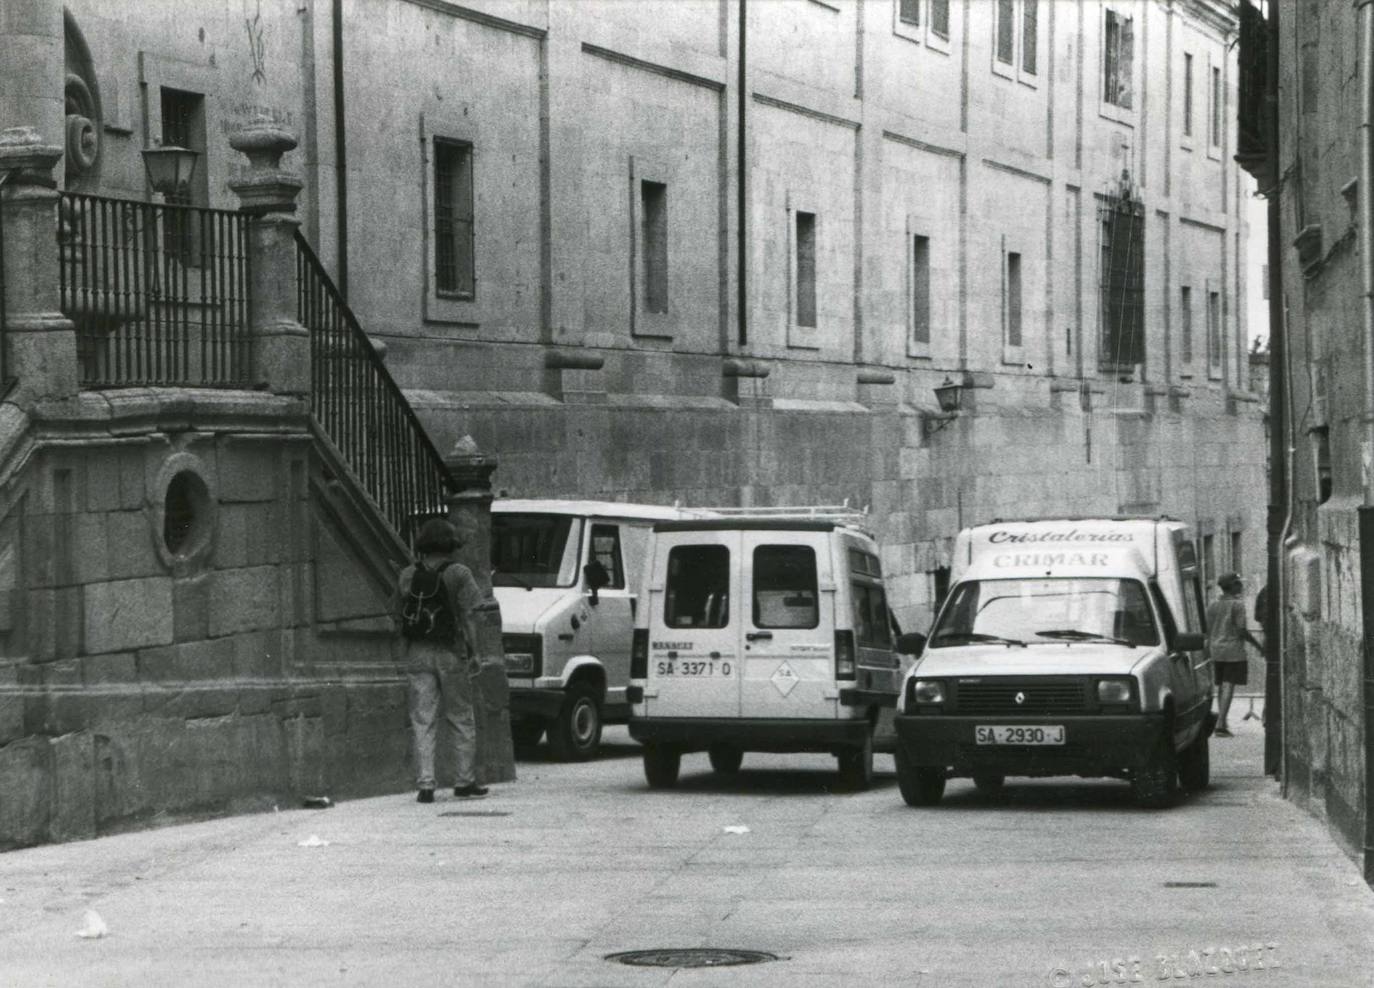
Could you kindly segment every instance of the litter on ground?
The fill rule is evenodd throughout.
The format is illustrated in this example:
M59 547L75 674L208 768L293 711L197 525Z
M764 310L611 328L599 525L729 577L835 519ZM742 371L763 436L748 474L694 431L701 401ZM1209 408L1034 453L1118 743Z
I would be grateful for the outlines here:
M726 834L745 834L750 833L750 828L745 825L726 825L723 829Z
M106 937L108 933L108 927L98 913L93 910L87 910L84 915L85 924L75 935L84 939L97 939Z
M303 847L324 847L330 845L330 841L321 839L318 835L313 834L308 838L298 842L298 846Z

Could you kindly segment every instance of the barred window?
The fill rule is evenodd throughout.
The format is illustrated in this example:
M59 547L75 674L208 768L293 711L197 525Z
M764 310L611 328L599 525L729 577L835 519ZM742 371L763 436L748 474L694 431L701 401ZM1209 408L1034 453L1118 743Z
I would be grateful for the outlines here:
M1102 242L1100 283L1102 331L1101 338L1101 364L1109 370L1129 371L1144 361L1144 209L1141 202L1124 194L1105 201L1100 210Z
M1108 103L1128 110L1133 106L1132 91L1133 69L1133 19L1110 9L1105 12L1105 28L1103 57L1104 73L1103 100Z
M473 229L472 146L466 143L434 139L434 171L435 286L439 294L472 297L475 292Z

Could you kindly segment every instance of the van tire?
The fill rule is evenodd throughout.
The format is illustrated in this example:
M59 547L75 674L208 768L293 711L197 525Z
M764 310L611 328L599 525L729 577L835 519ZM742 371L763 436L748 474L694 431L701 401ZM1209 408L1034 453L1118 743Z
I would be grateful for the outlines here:
M1210 782L1209 732L1205 724L1197 738L1178 755L1178 773L1180 789L1189 792L1194 792L1206 789Z
M911 765L900 742L894 755L895 759L899 789L903 799L909 807L925 807L937 805L943 796L946 780L944 769Z
M537 746L543 736L546 726L544 720L532 719L512 720L511 727L513 745L517 748L531 748Z
M871 723L862 745L841 750L837 755L838 771L841 785L844 790L857 792L866 790L871 786L873 778L873 732Z
M681 751L673 746L654 744L645 744L643 751L643 766L646 779L650 789L669 789L675 787L679 775L681 759Z
M1179 772L1179 760L1173 745L1172 724L1167 722L1146 762L1135 770L1132 779L1132 788L1137 804L1143 808L1152 809L1165 809L1171 807L1177 799Z
M566 689L563 705L557 717L547 728L550 751L556 762L588 761L598 753L602 730L602 718L598 692L590 683L574 682Z
M714 772L723 775L735 775L739 770L742 762L743 752L740 748L726 744L713 744L708 750L709 761Z
M975 787L981 792L987 794L994 794L1003 790L1005 783L1005 775L986 773L977 773L972 776Z

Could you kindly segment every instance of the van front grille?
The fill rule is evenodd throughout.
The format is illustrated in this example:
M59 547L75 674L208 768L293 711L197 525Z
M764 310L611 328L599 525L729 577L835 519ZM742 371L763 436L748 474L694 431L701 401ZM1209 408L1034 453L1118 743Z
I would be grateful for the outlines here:
M1088 682L1084 679L1042 679L983 679L976 682L956 681L951 712L968 715L1014 715L1075 714L1088 712Z

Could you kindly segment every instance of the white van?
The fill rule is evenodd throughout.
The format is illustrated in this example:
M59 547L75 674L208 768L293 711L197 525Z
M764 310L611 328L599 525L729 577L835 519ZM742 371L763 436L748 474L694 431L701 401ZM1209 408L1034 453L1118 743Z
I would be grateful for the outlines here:
M906 678L896 720L898 777L902 796L909 805L933 805L942 798L947 777L971 777L981 790L999 789L1007 776L1106 776L1130 779L1139 804L1156 807L1172 804L1178 785L1194 791L1209 782L1208 740L1213 727L1211 662L1204 650L1203 589L1188 526L1172 519L1093 518L994 522L962 531L956 539L950 589L918 661Z
M631 676L631 735L644 744L644 771L651 788L674 786L683 753L707 750L715 772L736 773L745 752L829 752L837 757L843 783L852 790L866 787L871 780L875 735L884 706L890 722L903 672L883 583L877 544L856 522L856 513L817 508L800 518L793 509L715 509L720 517L661 522L654 526L648 557L647 600L636 624Z
M551 751L557 760L583 760L596 755L604 722L624 721L630 712L626 694L630 670L630 652L650 527L656 522L683 516L677 508L594 501L538 499L497 499L493 504L491 551L493 589L501 610L513 738L518 745L534 745L546 731Z

